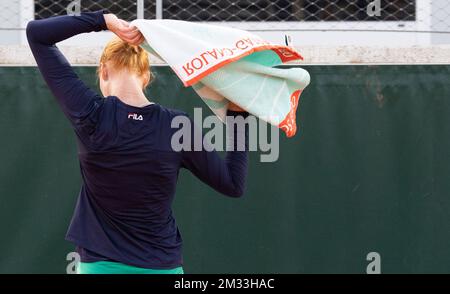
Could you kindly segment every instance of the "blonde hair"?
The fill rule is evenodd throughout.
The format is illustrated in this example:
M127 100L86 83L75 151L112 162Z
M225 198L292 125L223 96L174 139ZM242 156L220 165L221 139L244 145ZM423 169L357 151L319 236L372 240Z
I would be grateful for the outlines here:
M130 44L116 37L109 42L108 42L102 53L100 60L100 64L104 64L109 61L115 70L126 70L130 72L138 75L139 77L148 76L149 80L143 87L145 89L153 78L153 76L150 70L150 64L147 51L146 51L139 46L130 45ZM100 66L97 70L97 74L100 75Z

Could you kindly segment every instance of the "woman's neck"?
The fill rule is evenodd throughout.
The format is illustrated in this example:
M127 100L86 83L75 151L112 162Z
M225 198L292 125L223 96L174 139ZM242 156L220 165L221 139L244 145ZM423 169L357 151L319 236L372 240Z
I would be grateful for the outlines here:
M126 75L121 75L114 79L115 80L111 84L110 95L118 97L120 100L126 104L137 107L143 107L152 104L147 98L143 92L141 87L141 83L137 77Z

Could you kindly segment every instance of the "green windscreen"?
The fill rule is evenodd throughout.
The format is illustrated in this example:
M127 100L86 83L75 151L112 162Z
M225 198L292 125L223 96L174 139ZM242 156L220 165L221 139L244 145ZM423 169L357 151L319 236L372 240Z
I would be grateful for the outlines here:
M259 152L251 152L247 189L243 199L228 199L207 187L187 171L181 171L174 206L175 215L184 240L185 273L365 273L369 262L366 257L371 251L380 254L382 273L450 273L450 66L316 66L304 67L311 73L311 83L302 95L297 115L300 132L289 140L280 131L280 153L277 162L261 164ZM80 185L75 136L35 67L0 67L0 164L0 233L0 273L66 273L66 256L75 247L63 239L72 215ZM146 93L151 99L166 106L192 112L193 107L203 107L204 114L211 112L191 88L184 88L174 73L167 67L153 67L156 78ZM94 67L77 67L76 72L90 85L97 88Z

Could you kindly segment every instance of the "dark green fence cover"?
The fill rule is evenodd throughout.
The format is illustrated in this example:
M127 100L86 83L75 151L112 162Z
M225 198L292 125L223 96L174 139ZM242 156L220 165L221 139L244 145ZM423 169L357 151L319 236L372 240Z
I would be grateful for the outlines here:
M186 171L181 172L174 209L184 240L185 272L190 273L365 273L368 263L366 256L371 251L381 255L381 272L386 273L450 273L450 66L316 66L306 67L312 78L311 83L302 96L298 112L299 134L288 140L280 133L280 159L273 163L259 163L259 153L252 151L247 190L243 199L232 199L222 196L200 182ZM63 239L71 217L80 186L80 179L74 134L44 83L37 69L32 67L0 67L0 233L0 273L66 273L66 255L75 248ZM148 97L163 105L190 111L197 105L206 108L191 88L184 88L168 67L154 67L156 78L148 90ZM96 88L95 67L77 67L77 71L84 80Z

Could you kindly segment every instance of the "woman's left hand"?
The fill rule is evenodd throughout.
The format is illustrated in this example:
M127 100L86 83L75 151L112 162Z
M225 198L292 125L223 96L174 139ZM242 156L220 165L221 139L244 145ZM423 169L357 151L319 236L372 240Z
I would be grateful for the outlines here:
M240 107L239 106L235 104L230 101L228 105L228 110L239 112L245 112L245 110Z
M127 22L123 20L118 18L113 14L105 14L104 17L108 29L115 34L121 39L126 42L132 45L139 46L145 39L141 32L134 26L132 26Z

